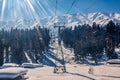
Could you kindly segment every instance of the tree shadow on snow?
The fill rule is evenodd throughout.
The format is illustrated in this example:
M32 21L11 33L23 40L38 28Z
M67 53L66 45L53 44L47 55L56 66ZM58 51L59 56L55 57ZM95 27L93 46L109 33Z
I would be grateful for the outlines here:
M84 77L91 80L95 80L95 79L88 76L87 76L77 73L66 72L69 74L78 76L83 77Z
M48 55L43 55L43 60L44 58L43 63L43 65L54 66L55 66L55 63L46 56Z
M117 78L119 78L120 80L120 76L114 76L102 75L93 75L95 76L106 77Z
M49 51L47 55L51 58L57 61L61 64L64 64L64 61L56 57L55 53L54 53L51 51Z

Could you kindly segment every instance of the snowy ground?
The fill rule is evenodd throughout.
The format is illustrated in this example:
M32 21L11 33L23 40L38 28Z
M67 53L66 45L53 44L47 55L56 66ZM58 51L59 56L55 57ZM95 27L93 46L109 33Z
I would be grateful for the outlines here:
M107 64L96 66L92 66L93 70L93 74L89 74L88 72L90 67L89 65L78 64L74 62L73 57L74 59L74 55L73 52L70 51L70 50L63 48L64 52L65 55L64 55L66 63L67 63L66 65L67 73L61 74L57 74L53 73L54 68L53 66L49 67L51 66L46 66L38 68L32 69L28 69L28 72L26 76L27 76L27 80L120 80L120 64L118 65L107 65ZM52 58L48 56L51 60L51 61L55 62L53 61L57 59L55 58L53 58L52 56ZM53 50L54 54L56 51L57 50Z
M85 65L77 64L68 64L66 65L67 69L67 73L61 74L55 74L54 75L53 70L55 68L47 66L39 68L32 69L28 69L28 72L26 76L29 78L26 80L120 80L120 65L108 65L94 66L93 69L93 71L94 69L93 74L89 74L88 72L89 70L89 66Z
M51 46L52 48L48 53L43 55L44 61L43 60L44 64L44 66L43 67L33 68L24 68L28 70L26 77L25 75L26 79L27 80L120 80L120 64L116 65L117 64L112 65L114 64L109 65L107 64L96 66L92 66L93 72L93 74L89 74L88 72L91 66L84 64L78 64L74 62L74 55L73 51L72 51L69 49L67 49L63 47L64 56L66 64L66 68L67 72L63 74L57 74L53 73L55 61L61 62L62 61L58 59L55 53L57 52L55 48L56 46L55 47L56 43L55 45ZM30 61L32 64L32 59L30 59L29 54L28 56L26 52L26 56L29 62Z

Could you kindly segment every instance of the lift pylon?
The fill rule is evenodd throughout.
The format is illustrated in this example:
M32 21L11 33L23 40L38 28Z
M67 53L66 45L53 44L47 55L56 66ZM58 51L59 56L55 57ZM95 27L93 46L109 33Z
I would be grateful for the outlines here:
M55 61L54 73L65 73L66 72L66 68L65 63L63 49L62 51L61 39L60 35L61 33L61 29L65 28L65 23L55 23L54 26L54 28L58 28L58 38L57 36L58 40L58 45L56 55L61 61L62 62Z

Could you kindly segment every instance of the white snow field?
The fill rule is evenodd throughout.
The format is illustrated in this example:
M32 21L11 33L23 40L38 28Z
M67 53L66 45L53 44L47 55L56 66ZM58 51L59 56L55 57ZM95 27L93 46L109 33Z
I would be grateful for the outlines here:
M95 66L85 64L75 63L74 60L74 54L72 50L73 49L67 49L63 47L64 56L66 64L66 68L67 72L62 74L61 72L61 74L57 74L53 73L54 71L54 65L51 65L55 63L55 61L56 59L59 63L60 61L55 55L56 51L56 47L57 43L51 45L52 49L48 53L44 54L45 59L44 60L43 66L41 66L34 68L22 68L28 71L26 75L25 74L25 79L28 80L120 80L120 64L108 64L107 62L103 62L101 65ZM18 70L16 73L19 72L18 67L15 67L11 68L13 67L8 68L10 67L4 69L6 72L10 72L11 73L14 71ZM34 65L30 59L29 55L27 55L28 59L31 63L22 63L28 66L34 66ZM0 73L1 73L0 76L2 76L1 74L3 74L2 70L4 70L2 69L0 69ZM11 77L13 76L5 75L4 74L4 78L5 76L7 77ZM89 72L91 68L92 70L91 75ZM15 69L13 71L13 68Z
M54 68L53 64L51 67L48 63L48 65L43 64L45 65L35 68L24 68L20 69L17 67L15 67L13 66L2 69L0 69L0 77L10 77L9 78L11 77L12 78L16 76L10 76L5 74L4 76L3 75L3 73L7 72L8 73L15 73L17 76L17 72L18 73L22 74L20 72L21 70L25 70L28 71L26 75L25 74L25 79L28 80L120 80L120 64L108 64L107 62L103 62L101 65L95 66L91 66L86 64L82 64L76 63L74 61L74 54L72 50L71 49L67 49L63 47L65 61L66 63L66 68L67 72L62 74L56 74L52 72L54 72ZM55 55L56 51L55 47L56 43L52 46L55 49L51 50L50 51L50 52L45 54L46 57L44 62L49 63L50 63L50 64L55 62L55 60L59 61ZM91 68L92 70L92 74L88 73ZM26 65L33 64L34 63L30 63L28 64L28 63ZM14 64L10 64L7 66L12 65ZM28 60L30 59L29 57Z
M55 74L54 75L53 70L55 68L47 66L39 68L32 69L28 69L28 72L26 76L29 78L26 80L120 80L120 64L119 66L109 65L105 65L97 66L93 67L93 74L89 74L88 72L89 70L89 66L85 65L77 64L66 64L67 72L68 73L60 74Z
M101 65L95 66L90 66L85 64L78 64L74 62L74 56L73 52L68 49L63 48L64 52L65 55L64 55L66 63L66 67L67 73L59 74L57 74L53 73L54 68L52 65L51 67L49 66L40 67L32 69L26 68L28 71L27 76L26 74L27 80L120 80L120 64L107 64L105 63ZM94 73L90 74L88 72L90 68L91 67L92 67L93 71L93 72ZM56 52L56 50L53 50L53 52Z
M18 67L20 65L13 63L4 63L2 67L2 68L13 67Z
M32 68L43 67L43 65L42 64L32 63L23 63L21 66L25 68Z
M0 80L4 79L2 80L6 79L4 80L13 79L14 79L21 76L21 77L27 73L27 70L23 68L13 67L9 67L11 68L6 68L0 69Z

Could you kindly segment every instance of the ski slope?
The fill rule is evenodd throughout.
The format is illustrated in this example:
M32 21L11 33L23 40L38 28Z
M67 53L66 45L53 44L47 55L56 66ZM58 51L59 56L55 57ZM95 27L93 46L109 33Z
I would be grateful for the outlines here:
M53 73L54 69L54 66L44 65L46 66L32 69L27 69L28 71L27 76L26 74L27 80L119 80L120 78L120 67L119 69L120 65L118 64L119 65L113 64L115 65L110 64L112 65L107 64L104 62L103 64L96 66L95 66L84 64L75 63L74 60L74 55L72 50L71 49L67 49L62 46L63 48L64 55L65 59L67 72L63 74L57 74ZM60 63L60 61L57 57L55 53L56 53L56 49L57 43L54 43L54 45L51 45L52 49L50 49L50 51L46 54L45 55L48 59L54 63L57 59ZM91 74L88 73L90 68L92 67L93 71L93 73Z

